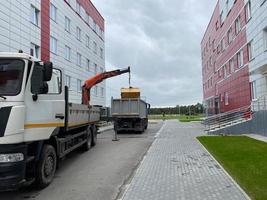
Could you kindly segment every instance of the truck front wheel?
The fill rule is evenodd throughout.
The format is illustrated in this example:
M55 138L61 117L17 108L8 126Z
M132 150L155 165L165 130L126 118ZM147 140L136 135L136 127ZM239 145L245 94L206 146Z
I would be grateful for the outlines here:
M57 162L57 158L55 150L53 146L45 144L42 150L41 156L39 161L37 165L36 174L36 183L39 189L40 188L44 188L48 186L53 180L55 174Z

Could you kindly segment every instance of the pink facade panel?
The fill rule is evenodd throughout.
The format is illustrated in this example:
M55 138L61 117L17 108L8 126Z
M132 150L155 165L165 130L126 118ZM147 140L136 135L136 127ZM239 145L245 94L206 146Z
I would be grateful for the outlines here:
M41 60L46 61L50 61L50 0L42 0L41 3Z
M229 111L250 105L250 97L249 72L248 68L247 43L246 31L245 12L245 5L244 0L236 0L226 15L225 19L221 20L222 9L220 7L222 2L218 1L211 19L202 41L201 43L202 59L203 89L203 98L207 106L208 114L215 114Z
M104 19L98 11L90 0L77 0L77 1L85 10L93 19L96 22L103 32L104 30Z

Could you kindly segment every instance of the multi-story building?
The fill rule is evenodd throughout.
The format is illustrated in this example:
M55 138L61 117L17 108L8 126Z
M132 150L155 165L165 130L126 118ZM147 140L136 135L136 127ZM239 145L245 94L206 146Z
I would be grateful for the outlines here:
M58 67L62 69L65 77L65 83L70 89L70 99L74 102L81 103L81 86L85 80L97 73L101 72L105 70L105 60L104 23L104 19L94 6L90 0L25 0L21 1L17 0L0 1L0 51L16 52L22 50L44 61L53 61L54 67ZM105 88L105 83L101 83L94 87L91 93L91 104L104 105L106 101Z
M266 50L267 42L266 29L267 25L266 0L219 0L216 6L211 19L201 43L202 59L203 90L204 92L204 102L207 108L207 114L216 114L250 106L252 100L262 95L267 92L266 81L265 74L267 70L267 55Z

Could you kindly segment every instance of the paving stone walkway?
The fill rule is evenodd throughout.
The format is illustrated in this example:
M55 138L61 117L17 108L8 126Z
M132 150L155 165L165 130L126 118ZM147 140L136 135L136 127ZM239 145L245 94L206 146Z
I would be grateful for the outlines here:
M139 167L123 197L123 200L218 200L239 200L248 199L244 193L224 171L217 163L196 140L196 137L203 134L203 127L198 123L182 123L175 121L166 121L157 138L147 153Z

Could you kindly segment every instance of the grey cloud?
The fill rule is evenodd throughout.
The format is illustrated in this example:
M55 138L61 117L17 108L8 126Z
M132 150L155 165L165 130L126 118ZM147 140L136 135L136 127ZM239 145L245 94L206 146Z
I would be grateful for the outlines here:
M107 69L111 69L131 65L133 73L133 85L141 88L143 94L153 106L167 106L181 104L189 104L202 101L201 63L200 50L200 42L215 6L216 1L206 0L137 0L133 1L125 0L93 0L93 2L103 15L106 21L106 53ZM127 86L127 77L123 76L107 80L107 97L109 102L110 96L119 96L119 88Z

